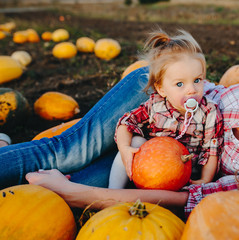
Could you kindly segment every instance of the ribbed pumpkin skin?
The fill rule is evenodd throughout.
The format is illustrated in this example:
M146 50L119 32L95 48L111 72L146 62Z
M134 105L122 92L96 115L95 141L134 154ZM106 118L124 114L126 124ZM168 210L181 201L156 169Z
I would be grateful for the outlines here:
M46 120L67 120L75 116L75 114L79 113L79 106L78 104L72 97L62 93L56 92L47 92L44 94L39 98L38 98L34 104L34 110L37 115Z
M76 240L107 240L105 239L114 240L157 240L161 239L168 240L175 240L180 239L185 225L181 219L168 210L157 205L148 203L144 203L149 214L143 218L139 218L136 216L130 216L129 209L134 203L124 203L122 204L118 204L107 208L97 213L86 222L79 232L77 236Z
M128 66L124 71L121 77L122 80L126 75L127 75L133 71L141 67L148 66L148 62L144 60L140 60L138 61L137 61Z
M183 233L182 240L232 240L238 240L239 238L239 191L229 191L225 192L220 192L211 194L206 197L194 208L189 217L186 223L185 229Z
M27 99L19 92L15 90L8 88L0 88L0 126L4 126L14 124L16 125L16 123L21 121L21 120L26 118L26 117L29 112L29 105Z
M42 132L35 136L32 140L38 140L44 137L50 138L61 134L63 132L78 122L81 119L74 119L74 120L64 123L61 124L54 127L48 129Z
M62 198L55 193L42 187L34 185L19 185L0 190L0 239L3 240L17 239L32 240L74 240L76 233L76 226L74 218L70 208Z
M140 151L136 153L133 160L132 171L132 178L137 188L152 189L157 189L172 190L176 191L181 189L189 181L191 174L191 160L185 163L182 162L181 157L183 155L188 155L189 153L185 146L176 140L170 137L156 137L146 142L140 147Z
M11 81L11 80L19 78L22 75L23 71L21 66L19 62L9 56L0 56L0 84Z

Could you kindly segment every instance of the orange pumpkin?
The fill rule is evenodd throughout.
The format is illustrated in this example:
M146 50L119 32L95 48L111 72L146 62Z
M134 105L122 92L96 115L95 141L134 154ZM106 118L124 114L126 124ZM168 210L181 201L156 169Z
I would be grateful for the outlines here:
M33 29L29 29L25 30L27 31L28 38L28 42L35 43L39 42L40 40L40 38L37 32Z
M58 195L54 192L40 186L25 184L6 188L0 191L0 238L5 240L9 239L40 240L51 240L55 239L67 240L71 240L75 239L76 231L76 225L72 211L65 201Z
M54 127L48 129L42 132L35 136L32 140L38 140L44 137L50 138L61 134L63 132L78 122L81 118L77 119L75 119L65 123L63 123Z
M126 75L127 75L133 71L141 67L144 67L149 65L147 61L143 60L139 60L135 62L128 66L124 71L121 77L122 80Z
M78 104L72 97L62 93L58 92L46 92L35 101L34 106L34 110L37 115L46 120L67 120L73 118L76 114L80 112L79 106Z
M239 191L229 191L225 192L219 192L211 194L206 197L194 208L189 217L186 224L181 240L219 240L223 240L228 239L233 240L237 240L239 235L239 219L238 215L239 209Z
M48 41L52 40L52 33L48 31L44 32L43 32L41 36L41 37L44 41Z
M155 137L144 143L140 148L139 152L136 153L133 160L132 171L132 178L137 188L152 189L159 189L172 190L176 191L181 189L189 181L191 174L191 156L185 146L176 140L170 137Z
M219 84L224 86L227 87L231 86L232 85L239 84L239 65L235 65L233 66L226 71L222 77L219 82Z

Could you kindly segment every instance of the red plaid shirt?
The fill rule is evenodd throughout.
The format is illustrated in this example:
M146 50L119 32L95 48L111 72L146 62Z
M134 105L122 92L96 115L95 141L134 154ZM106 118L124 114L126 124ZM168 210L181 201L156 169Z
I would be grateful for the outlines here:
M232 132L232 128L238 128L239 126L239 84L232 86L227 89L223 95L222 93L221 100L219 106L221 110L223 116L224 126L224 150L221 156L221 171L223 175L225 175L234 174L236 170L239 170L239 140L234 136Z
M210 100L203 97L203 98L197 110L194 114L190 124L185 133L179 141L184 144L190 153L194 153L194 158L192 159L193 167L193 172L197 173L200 172L197 165L205 165L210 155L219 155L219 147L222 143L222 118L220 112L214 103ZM149 100L142 104L137 108L126 114L119 120L117 127L121 124L127 125L128 131L141 135L147 139L151 138L150 133L154 133L158 136L169 136L174 138L180 135L184 127L184 117L166 100L156 93L150 95Z
M220 159L221 164L220 173L227 176L222 177L215 182L205 184L195 185L191 185L183 188L183 190L189 191L189 195L187 203L184 209L186 217L188 217L192 210L203 198L212 193L223 191L238 190L238 182L235 175L235 171L239 169L239 146L238 148L239 140L236 139L232 132L232 128L239 127L239 83L226 89L221 89L221 86L219 86L222 91L219 92L215 86L215 92L212 85L212 89L208 92L214 99L216 98L219 103L219 107L222 113L224 124L224 147Z

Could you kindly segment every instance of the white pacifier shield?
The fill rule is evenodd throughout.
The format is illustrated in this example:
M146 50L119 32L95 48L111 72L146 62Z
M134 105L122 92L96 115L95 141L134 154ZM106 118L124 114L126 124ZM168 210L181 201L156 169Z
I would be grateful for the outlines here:
M191 98L186 101L186 105L188 108L192 108L196 107L197 103L197 101L193 98Z

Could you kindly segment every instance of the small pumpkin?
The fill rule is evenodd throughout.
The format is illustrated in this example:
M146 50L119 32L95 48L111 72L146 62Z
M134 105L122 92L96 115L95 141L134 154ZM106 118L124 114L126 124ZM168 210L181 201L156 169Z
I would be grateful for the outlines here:
M116 57L120 54L121 50L121 47L118 41L115 40L110 38L104 38L97 40L95 44L94 52L97 57L106 60L110 60Z
M14 32L13 36L13 40L15 43L22 44L27 42L28 40L28 35L26 31L18 31Z
M11 81L11 80L19 78L22 75L23 71L21 64L17 61L11 57L9 56L0 56L0 84Z
M36 43L40 41L40 38L37 32L33 29L27 29L26 31L28 36L27 41L32 43Z
M94 52L95 42L94 40L88 37L81 37L79 38L78 38L76 42L76 46L79 52Z
M76 56L77 52L77 48L76 47L73 43L69 42L62 42L55 45L52 51L53 56L60 59L68 59L73 57Z
M178 141L173 138L169 137L156 137L149 140L142 145L137 153L135 153L132 166L132 178L137 188L152 189L158 189L171 190L176 191L181 189L189 181L191 174L191 159L192 155L188 151L186 147Z
M66 130L78 122L81 118L77 119L75 119L65 123L63 123L54 127L48 129L42 132L35 136L32 140L38 140L44 137L51 138L55 136L59 135Z
M16 23L12 21L13 22L8 22L0 25L0 30L7 32L9 32L9 33L16 28Z
M231 86L232 85L239 84L239 65L235 65L231 67L223 74L223 75L219 82L219 84L224 86L227 87Z
M34 104L34 110L37 115L46 120L68 120L72 118L78 113L80 112L79 106L78 104L72 97L62 93L58 92L46 92L37 99Z
M226 192L219 192L211 194L202 199L198 205L193 209L186 223L184 231L181 240L206 240L223 240L228 239L233 240L237 240L239 235L239 220L238 216L239 208L239 191L228 191Z
M42 239L47 240L57 239L66 240L71 240L75 239L76 231L76 224L71 210L65 201L58 195L54 192L40 186L26 184L26 185L11 186L0 191L0 225L1 239L7 239L42 240Z
M135 62L130 65L126 68L122 74L121 79L122 79L127 75L133 71L141 67L143 67L148 66L148 62L144 60L139 60Z
M52 33L48 31L45 31L47 32L43 32L41 35L41 37L44 41L48 41L52 40Z
M59 42L68 40L70 36L68 31L65 29L55 29L57 30L53 31L52 36L52 40L55 42Z
M6 33L5 32L0 30L0 40L5 38L6 37Z
M92 240L96 239L99 240L108 239L112 240L127 239L134 240L139 239L144 240L156 240L160 239L171 240L179 240L182 234L185 225L181 219L168 210L155 204L147 203L141 203L139 200L134 203L119 203L98 212L90 218L80 230L75 240Z
M28 52L21 50L22 51L18 50L20 51L16 51L11 54L11 57L19 62L22 66L24 68L29 65L32 61L32 57L31 56Z
M26 118L26 117L29 112L29 104L26 98L19 92L10 88L0 88L0 126L12 125L17 123L21 121Z

